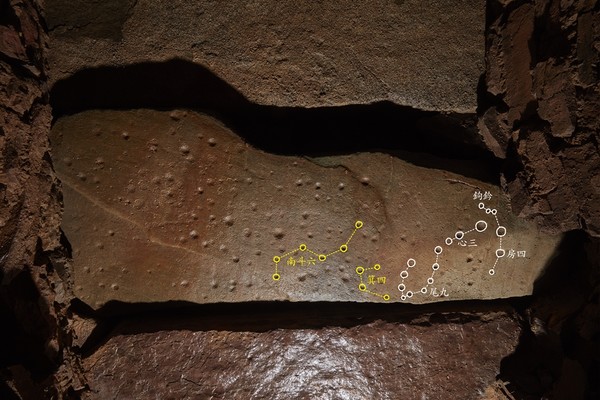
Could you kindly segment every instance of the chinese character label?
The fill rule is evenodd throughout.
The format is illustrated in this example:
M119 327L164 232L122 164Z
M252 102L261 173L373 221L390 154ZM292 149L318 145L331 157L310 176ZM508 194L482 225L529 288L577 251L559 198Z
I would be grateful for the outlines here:
M473 195L473 200L490 200L492 199L492 195L490 191L486 191L483 193L480 192L482 191L476 190Z
M442 287L441 292L438 292L437 288L431 288L430 291L430 295L434 297L447 297L448 295L448 293L444 287L443 289Z

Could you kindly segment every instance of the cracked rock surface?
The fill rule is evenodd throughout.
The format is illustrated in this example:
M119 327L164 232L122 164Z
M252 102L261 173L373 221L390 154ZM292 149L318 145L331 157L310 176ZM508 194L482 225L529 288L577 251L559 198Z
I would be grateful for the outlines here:
M459 314L447 320L439 316L425 316L416 324L378 321L347 327L327 327L319 329L275 329L266 331L238 329L227 331L209 329L214 321L218 326L219 316L200 323L197 319L169 318L131 319L117 326L103 346L84 362L91 390L84 398L203 399L225 397L231 399L287 399L291 398L356 399L397 399L400 394L407 399L437 398L478 399L495 380L497 366L503 356L515 350L520 329L518 323L506 312L493 312L484 314Z
M600 102L600 91L598 71L600 28L600 3L596 1L571 1L565 2L537 1L533 3L523 2L509 2L503 7L490 7L490 22L487 53L489 60L485 77L489 102L484 108L480 122L480 130L488 146L498 156L507 158L509 167L506 172L507 186L515 212L550 231L561 232L580 228L595 236L600 235L600 159L599 136L600 128L597 112ZM527 40L534 37L538 40Z
M51 111L48 103L46 54L48 37L42 25L43 11L38 1L0 1L0 332L0 399L14 399L57 398L70 391L82 389L84 379L80 373L78 357L70 349L67 307L71 298L67 271L64 265L64 249L60 241L61 205L58 196L60 188L50 160L48 135L51 119Z

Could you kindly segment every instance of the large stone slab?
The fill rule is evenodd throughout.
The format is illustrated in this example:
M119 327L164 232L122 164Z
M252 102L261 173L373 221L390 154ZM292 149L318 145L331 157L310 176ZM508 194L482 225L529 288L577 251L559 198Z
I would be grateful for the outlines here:
M96 308L109 301L144 302L182 300L200 303L270 300L321 301L430 302L444 300L504 298L531 294L533 282L551 257L558 239L539 233L534 224L522 222L512 215L498 186L448 171L418 166L386 154L369 153L313 159L268 154L249 146L215 119L190 111L90 111L60 119L53 128L52 141L56 169L63 183L65 209L63 228L73 248L76 294Z
M263 1L194 2L183 0L109 0L100 2L53 0L46 2L52 43L50 60L53 82L66 78L83 69L104 66L122 66L146 62L159 62L175 58L187 60L208 68L254 102L261 104L310 107L368 103L385 100L421 109L455 112L474 112L476 108L477 84L484 67L484 49L485 1L478 0L422 2L414 0L342 1L329 2Z
M460 321L446 321L438 314L436 318L423 318L424 326L381 321L350 327L331 327L319 329L277 329L265 331L242 330L228 331L206 329L207 320L179 320L176 324L138 318L122 323L105 343L83 363L91 390L85 395L85 399L207 399L211 398L250 399L481 399L483 394L495 381L502 358L515 350L520 332L518 321L501 312L481 316L460 314Z

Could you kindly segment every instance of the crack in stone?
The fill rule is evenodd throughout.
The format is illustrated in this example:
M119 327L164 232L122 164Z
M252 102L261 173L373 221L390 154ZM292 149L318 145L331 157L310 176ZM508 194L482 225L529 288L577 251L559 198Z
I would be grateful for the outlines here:
M88 201L108 213L135 226L144 232L149 241L160 246L167 247L180 250L197 255L207 256L192 249L167 243L153 236L149 232L144 226L109 207L94 199L86 193L78 188L71 180L64 176L60 179L72 190L83 197Z

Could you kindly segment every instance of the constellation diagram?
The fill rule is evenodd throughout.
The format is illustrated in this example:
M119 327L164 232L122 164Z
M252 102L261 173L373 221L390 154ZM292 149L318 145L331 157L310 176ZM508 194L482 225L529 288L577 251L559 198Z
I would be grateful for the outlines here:
M468 229L455 231L433 247L429 263L430 272L423 282L412 282L410 278L411 272L417 268L417 259L413 257L408 258L404 266L400 267L400 271L396 283L390 275L385 276L382 264L376 263L369 267L357 266L355 270L358 280L358 292L379 298L385 301L396 300L405 301L415 296L449 297L449 293L445 287L436 285L436 276L442 268L449 268L445 264L441 255L470 247L477 247L477 240L482 234L491 232L494 241L493 250L494 260L489 262L488 275L494 276L502 259L524 258L527 254L525 250L506 249L503 241L508 232L507 228L503 225L498 217L498 209L487 206L486 202L492 199L492 195L489 191L482 194L476 190L472 199L478 201L477 206L478 210L487 216L475 221ZM319 253L313 250L303 243L296 248L281 255L277 255L272 258L274 265L273 281L280 281L284 267L308 267L323 263L329 257L338 253L346 253L349 249L349 245L356 233L364 225L362 221L358 220L354 223L354 229L346 241L335 250L328 252ZM394 290L388 290L391 283Z
M434 287L436 273L441 267L439 258L444 251L454 245L467 242L470 237L487 231L489 227L485 220L478 220L471 229L464 231L456 231L453 236L446 237L443 245L434 246L433 252L435 257L434 261L431 265L431 274L421 288L409 290L407 282L412 268L416 267L417 263L414 258L409 258L406 263L406 268L400 272L400 282L397 288L401 295L400 298L403 301L412 297L416 294L425 295L429 294L435 297L447 297L446 289L441 289L438 293L438 288ZM496 236L498 239L498 245L495 254L496 257L493 266L489 269L488 273L493 276L499 261L506 253L502 246L502 238L506 235L507 231L505 227L500 225L497 215L497 209L488 207L483 202L479 202L478 208L488 214L493 215L496 223Z
M382 294L369 289L367 284L386 284L387 276L382 276L368 275L366 283L364 280L363 275L371 273L368 271L378 271L382 268L380 264L376 264L370 268L366 268L359 266L355 269L360 278L359 291L363 292L377 296L382 298L383 300L388 301L390 300L390 295L386 293L387 294Z
M272 278L275 282L281 280L280 264L284 261L284 265L291 267L298 266L310 266L325 262L328 257L338 253L345 253L348 251L349 245L356 232L363 227L363 222L359 220L355 222L353 231L349 237L337 250L326 253L318 253L308 248L306 244L300 244L298 248L292 250L280 256L273 256L273 261L275 269Z
M413 286L409 289L409 281L410 271L417 266L416 258L409 258L404 269L399 274L399 283L397 287L402 302L416 295L429 295L435 297L447 297L448 293L445 288L435 287L435 276L442 266L440 262L440 256L452 247L466 247L477 246L474 236L490 230L488 222L482 219L475 222L472 228L466 231L458 230L453 235L446 237L443 243L434 247L431 267L431 274L421 286ZM503 239L507 233L506 227L501 225L497 215L499 210L488 206L482 201L478 203L478 209L493 217L495 222L494 232L497 240L497 245L494 253L495 259L493 264L488 271L490 276L494 276L500 260L505 258L525 257L526 253L524 250L518 251L511 249L507 252L503 245ZM380 293L375 289L377 284L385 284L387 277L374 275L369 271L381 271L381 264L375 264L372 268L357 267L356 272L360 280L358 287L359 291L379 297L386 301L392 299L389 294ZM475 200L491 200L492 196L490 192L481 193L477 190L472 197ZM364 275L369 274L365 282Z

